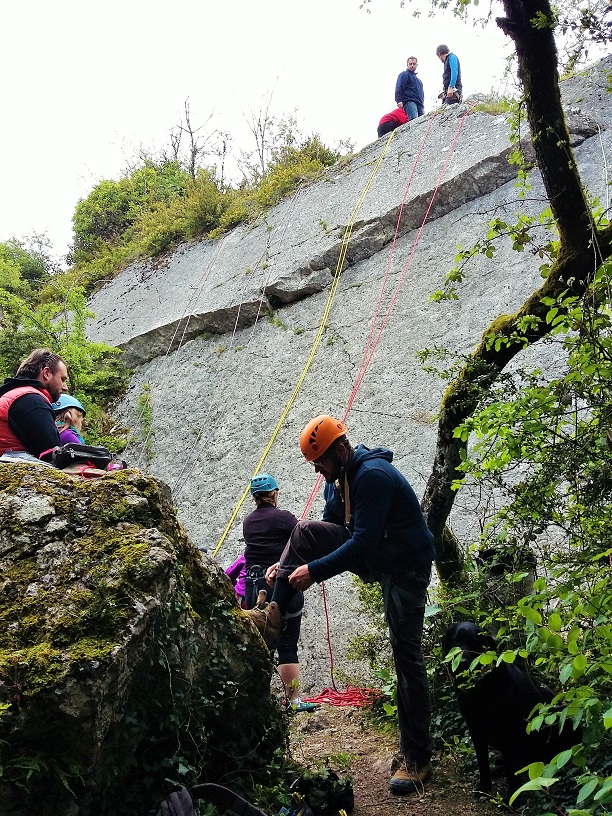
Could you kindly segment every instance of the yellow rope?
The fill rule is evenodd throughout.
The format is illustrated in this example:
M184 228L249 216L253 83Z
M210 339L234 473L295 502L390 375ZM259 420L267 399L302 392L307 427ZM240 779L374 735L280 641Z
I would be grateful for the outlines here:
M331 308L340 282L341 274L354 224L358 214L378 172L395 132L392 130L381 153L377 160L361 195L351 215L343 236L341 248L332 283L322 318L309 355L299 378L287 403L273 431L253 474L253 478L259 473L268 454L296 398L309 370L322 337ZM233 524L242 505L250 492L250 481L233 512L213 553L216 557Z

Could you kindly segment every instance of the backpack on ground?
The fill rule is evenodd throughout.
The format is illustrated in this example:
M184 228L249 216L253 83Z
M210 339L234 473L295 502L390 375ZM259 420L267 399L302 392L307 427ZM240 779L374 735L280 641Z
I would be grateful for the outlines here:
M354 795L352 779L348 777L341 779L330 767L314 771L307 771L297 778L291 786L291 790L295 791L303 797L316 816L334 816L340 812L350 813L354 808Z
M67 444L53 448L51 452L51 462L56 468L63 469L72 466L84 465L88 467L92 467L102 470L107 470L111 464L117 464L117 469L126 467L126 463L116 458L106 447L96 446L74 443L67 443Z

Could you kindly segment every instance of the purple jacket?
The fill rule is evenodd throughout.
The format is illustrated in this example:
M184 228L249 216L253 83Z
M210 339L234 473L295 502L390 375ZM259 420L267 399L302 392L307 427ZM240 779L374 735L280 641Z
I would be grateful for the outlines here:
M234 586L236 594L240 599L244 599L245 595L246 562L244 552L225 570L226 575L228 575Z
M68 428L60 432L60 444L63 445L70 443L83 444L83 439L79 437L75 431L72 428Z

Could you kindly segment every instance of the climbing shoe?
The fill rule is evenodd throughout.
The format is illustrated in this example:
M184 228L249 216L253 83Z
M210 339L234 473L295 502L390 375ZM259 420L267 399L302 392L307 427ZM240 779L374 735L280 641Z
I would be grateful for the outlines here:
M298 698L292 700L290 704L293 711L297 713L304 712L312 712L320 708L320 704L309 702L305 702Z
M270 651L275 650L281 633L284 627L284 622L277 603L273 602L260 606L256 606L248 612L249 616L256 627L259 631Z
M430 779L432 775L432 767L430 762L420 766L413 762L406 760L401 768L396 770L390 781L390 789L391 793L399 795L414 793L422 793L424 790L424 783Z

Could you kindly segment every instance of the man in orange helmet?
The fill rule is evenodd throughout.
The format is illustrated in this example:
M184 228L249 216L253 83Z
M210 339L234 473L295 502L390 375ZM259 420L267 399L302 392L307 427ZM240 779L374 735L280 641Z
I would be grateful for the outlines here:
M431 775L430 697L421 646L426 594L435 553L432 535L427 526L415 493L404 476L391 463L394 454L386 448L369 449L362 445L353 448L346 436L346 424L328 415L320 415L310 421L302 431L300 445L303 455L325 479L325 505L322 521L308 520L297 522L278 564L270 568L266 577L275 580L272 601L249 612L269 648L274 648L284 624L284 615L294 594L344 571L353 572L366 582L380 581L383 590L384 604L397 675L397 701L400 737L400 760L390 783L391 792L398 794L420 791Z

